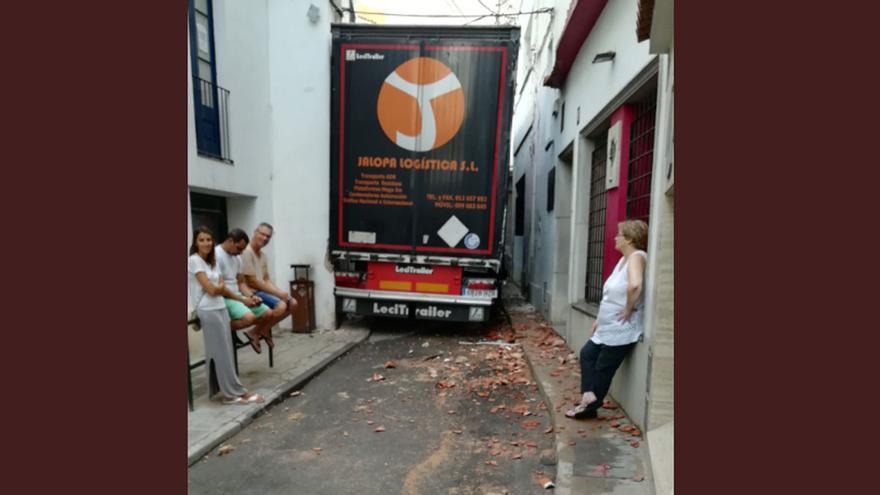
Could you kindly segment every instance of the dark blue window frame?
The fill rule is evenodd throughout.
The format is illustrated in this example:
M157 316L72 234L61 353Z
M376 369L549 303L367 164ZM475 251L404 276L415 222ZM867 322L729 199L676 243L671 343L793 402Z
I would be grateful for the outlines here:
M213 0L204 0L198 3L204 4L200 9L196 0L189 0L189 16L191 59L193 76L193 94L197 143L198 149L200 153L221 157L222 153L221 141L220 102L218 98L216 71L216 53L214 40L213 17ZM208 49L205 53L209 55L207 59L200 55L199 44L199 35L197 18L205 18L206 33ZM208 67L207 71L203 70L204 65Z

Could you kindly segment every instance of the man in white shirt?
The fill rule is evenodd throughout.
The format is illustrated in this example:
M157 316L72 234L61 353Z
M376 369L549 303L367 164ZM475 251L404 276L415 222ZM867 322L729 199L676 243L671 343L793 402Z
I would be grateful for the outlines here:
M220 272L225 284L223 293L225 302L231 321L232 330L239 330L254 325L254 328L247 332L251 345L255 352L260 353L260 339L265 338L270 346L274 346L271 340L271 326L274 322L272 312L268 306L248 288L241 273L242 260L240 254L248 244L249 239L246 233L241 229L236 228L229 231L224 241L215 247L215 255Z

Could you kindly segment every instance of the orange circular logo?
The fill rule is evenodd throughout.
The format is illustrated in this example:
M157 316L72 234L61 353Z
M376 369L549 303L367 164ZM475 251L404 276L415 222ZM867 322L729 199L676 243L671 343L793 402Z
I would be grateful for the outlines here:
M378 96L377 113L380 124L387 137L399 146L407 150L420 152L436 149L451 140L461 127L464 115L464 93L459 80L447 66L435 59L427 57L417 57L398 66L384 81Z

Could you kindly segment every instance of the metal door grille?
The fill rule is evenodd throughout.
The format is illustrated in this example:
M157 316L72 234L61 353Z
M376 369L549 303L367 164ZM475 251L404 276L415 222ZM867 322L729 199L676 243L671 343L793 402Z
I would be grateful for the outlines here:
M602 294L602 284L606 201L605 177L607 150L607 134L595 143L595 147L591 157L591 178L589 216L589 225L587 249L587 276L585 297L586 301L598 304L601 300Z
M626 219L634 219L649 220L653 159L656 104L657 93L655 88L646 98L636 104L635 109L635 118L630 127L630 157L628 167Z

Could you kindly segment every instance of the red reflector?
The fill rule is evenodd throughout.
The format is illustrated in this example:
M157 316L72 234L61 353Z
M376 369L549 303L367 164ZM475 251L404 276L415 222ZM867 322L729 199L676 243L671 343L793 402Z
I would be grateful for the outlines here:
M356 287L359 282L359 276L343 276L337 275L335 278L335 282L337 286L348 287Z
M486 283L468 283L466 288L473 290L491 290L495 289L494 284Z

